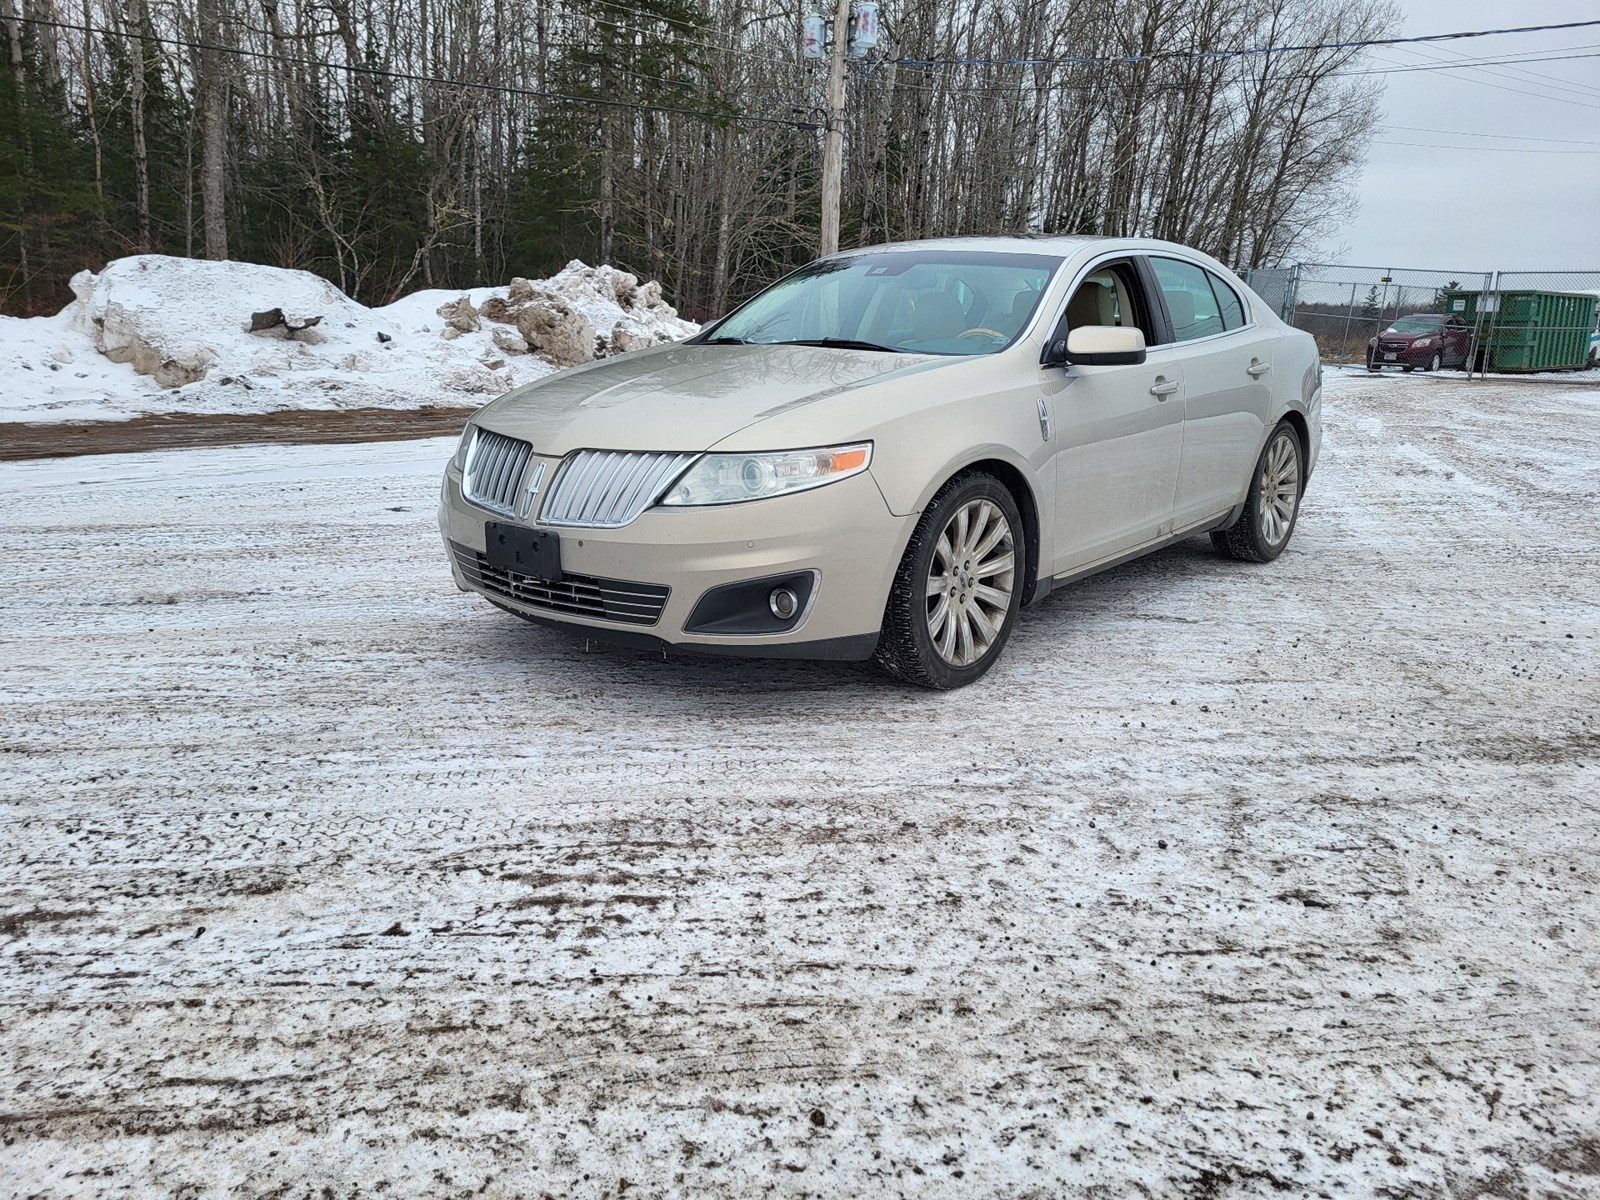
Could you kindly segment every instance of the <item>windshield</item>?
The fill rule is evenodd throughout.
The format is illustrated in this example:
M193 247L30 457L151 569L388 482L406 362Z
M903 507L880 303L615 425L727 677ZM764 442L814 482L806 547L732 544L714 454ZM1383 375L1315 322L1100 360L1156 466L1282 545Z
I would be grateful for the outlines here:
M992 353L1012 343L1029 321L1060 259L1043 255L927 250L861 254L812 264L783 279L705 333L706 343L815 344L927 354L980 355Z
M1429 332L1439 329L1443 324L1446 318L1436 315L1411 315L1397 319L1389 328L1388 332L1410 333Z

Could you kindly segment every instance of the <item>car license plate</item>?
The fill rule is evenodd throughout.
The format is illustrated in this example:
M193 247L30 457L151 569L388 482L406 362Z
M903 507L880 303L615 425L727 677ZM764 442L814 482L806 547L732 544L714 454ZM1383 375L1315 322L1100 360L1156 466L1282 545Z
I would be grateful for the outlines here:
M559 582L562 578L559 535L554 532L512 524L491 521L485 523L485 557L491 567L549 582Z
M1394 361L1398 358L1396 353L1385 353L1383 356L1386 361Z

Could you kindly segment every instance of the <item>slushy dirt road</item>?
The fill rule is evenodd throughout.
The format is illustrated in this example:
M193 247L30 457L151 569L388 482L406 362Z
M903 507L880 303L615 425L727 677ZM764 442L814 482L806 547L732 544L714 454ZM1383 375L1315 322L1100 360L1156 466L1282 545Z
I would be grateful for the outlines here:
M1600 1190L1600 389L1348 376L1329 382L1327 447L1290 552L1266 568L1223 561L1203 538L1054 594L1025 615L1002 664L980 685L948 696L905 690L863 667L680 659L595 648L521 623L453 589L433 524L437 474L451 441L202 449L0 466L0 1184L13 1196L970 1197L1594 1197Z

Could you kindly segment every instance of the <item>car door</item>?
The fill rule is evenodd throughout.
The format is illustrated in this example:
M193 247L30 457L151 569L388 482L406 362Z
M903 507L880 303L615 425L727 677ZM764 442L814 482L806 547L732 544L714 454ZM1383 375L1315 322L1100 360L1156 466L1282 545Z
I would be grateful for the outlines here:
M1057 320L1046 326L1053 341L1083 323L1141 327L1150 345L1143 365L1041 367L1041 405L1049 420L1056 470L1056 512L1053 575L1073 574L1158 540L1172 525L1174 489L1181 456L1184 376L1178 355L1159 343L1159 327L1135 259L1128 257L1094 264L1076 281Z
M1451 314L1447 320L1444 333L1445 347L1442 356L1444 365L1465 365L1470 352L1471 334L1462 318Z
M1272 407L1273 352L1280 335L1253 323L1247 301L1226 280L1196 263L1165 256L1151 256L1147 259L1158 297L1166 313L1174 344L1182 355L1185 389L1181 463L1178 471L1174 515L1179 530L1229 510L1242 500L1266 434Z

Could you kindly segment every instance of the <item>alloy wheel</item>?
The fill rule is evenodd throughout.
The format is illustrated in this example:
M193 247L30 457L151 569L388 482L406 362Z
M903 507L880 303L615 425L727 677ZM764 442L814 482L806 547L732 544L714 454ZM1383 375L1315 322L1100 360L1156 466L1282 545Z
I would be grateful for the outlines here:
M935 650L945 662L957 667L969 667L984 657L1005 628L1016 580L1015 542L1010 523L999 507L988 498L978 497L958 508L936 540L926 587L928 630Z
M1261 469L1258 507L1259 531L1263 541L1275 547L1286 539L1292 527L1300 492L1300 464L1297 448L1292 437L1285 435L1274 439Z

